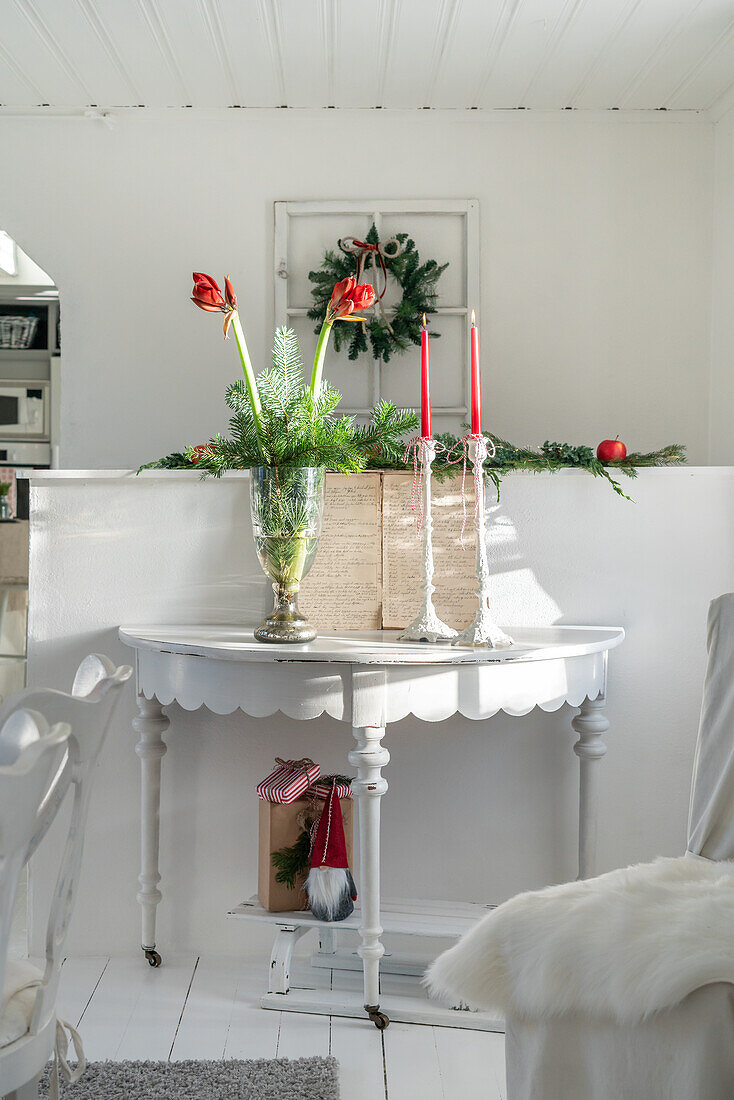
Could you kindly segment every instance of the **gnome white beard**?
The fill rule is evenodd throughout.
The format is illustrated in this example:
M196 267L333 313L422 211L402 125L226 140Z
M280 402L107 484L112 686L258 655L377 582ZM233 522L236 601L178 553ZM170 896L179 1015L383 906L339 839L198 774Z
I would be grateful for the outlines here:
M318 920L328 921L343 920L353 912L352 894L356 893L352 877L348 869L324 866L311 869L305 884L305 890L308 895L312 914Z

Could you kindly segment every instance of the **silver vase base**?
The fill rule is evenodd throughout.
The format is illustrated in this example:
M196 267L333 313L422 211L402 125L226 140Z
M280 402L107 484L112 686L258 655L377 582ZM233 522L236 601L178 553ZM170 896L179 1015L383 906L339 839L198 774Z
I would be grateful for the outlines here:
M423 610L398 638L399 641L413 641L431 643L436 643L442 641L451 641L457 638L458 632L440 620L433 608Z
M304 619L286 622L268 618L254 632L254 638L260 642L282 644L280 643L293 644L312 642L318 636L315 628Z
M309 623L299 611L297 603L297 592L288 591L287 587L274 586L275 594L275 605L270 614L254 632L255 639L261 642L279 644L301 644L313 641L317 635L315 628Z
M497 626L486 612L478 611L473 622L455 637L452 644L500 649L509 647L514 644L514 640Z

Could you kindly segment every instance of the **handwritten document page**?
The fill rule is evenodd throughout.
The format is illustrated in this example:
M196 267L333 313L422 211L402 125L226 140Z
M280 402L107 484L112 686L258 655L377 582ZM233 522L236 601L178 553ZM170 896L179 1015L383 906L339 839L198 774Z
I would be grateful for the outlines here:
M312 569L302 584L299 606L318 630L361 630L380 629L382 613L382 530L381 509L382 475L377 472L351 475L327 474L322 535Z
M461 545L462 507L460 475L441 482L432 481L433 546L435 570L433 581L435 586L434 603L438 614L448 625L461 629L473 619L476 609L474 490L471 475L465 479L466 521L463 551ZM385 473L383 488L383 626L387 629L406 627L415 617L421 606L421 538L411 502L413 474ZM416 511L419 502L416 489Z

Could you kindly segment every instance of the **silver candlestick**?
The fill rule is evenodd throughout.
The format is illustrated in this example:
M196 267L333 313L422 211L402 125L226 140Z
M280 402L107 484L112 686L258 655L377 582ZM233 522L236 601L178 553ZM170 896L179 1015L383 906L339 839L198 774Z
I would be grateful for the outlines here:
M489 614L489 582L490 578L486 544L484 462L488 454L486 438L481 435L471 435L468 441L468 450L474 473L476 529L476 575L478 583L477 595L479 605L473 622L462 631L454 640L453 644L483 646L490 648L504 648L513 645L513 639L503 632L495 623Z
M457 631L446 624L438 617L432 599L435 588L432 582L434 571L432 540L433 527L431 497L431 469L436 453L436 443L431 437L421 437L416 444L418 448L421 473L422 528L422 582L423 600L421 610L415 619L399 637L399 640L429 642L448 641L457 638Z

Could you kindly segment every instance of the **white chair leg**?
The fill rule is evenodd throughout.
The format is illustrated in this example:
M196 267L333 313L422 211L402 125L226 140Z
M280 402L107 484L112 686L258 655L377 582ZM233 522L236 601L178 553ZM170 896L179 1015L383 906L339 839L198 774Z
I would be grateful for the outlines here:
M40 1075L20 1088L8 1094L4 1100L38 1100L38 1092L40 1079Z

